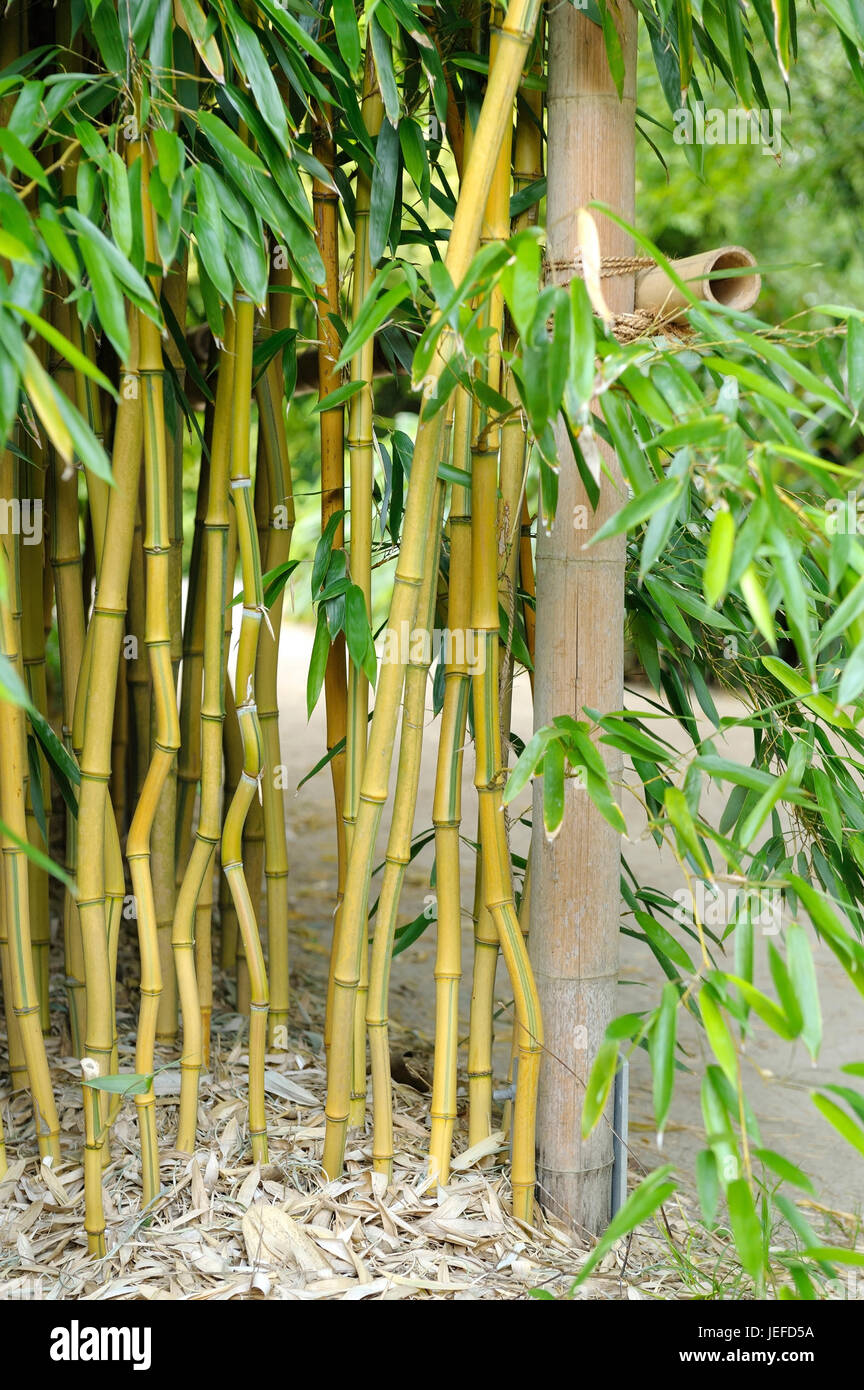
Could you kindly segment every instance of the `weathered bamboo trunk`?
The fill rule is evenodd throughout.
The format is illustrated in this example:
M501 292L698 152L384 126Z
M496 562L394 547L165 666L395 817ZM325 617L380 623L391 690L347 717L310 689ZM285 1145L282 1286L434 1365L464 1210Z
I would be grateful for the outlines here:
M614 1008L618 961L619 901L619 839L574 780L568 781L563 830L552 843L535 833L532 852L531 953L541 1000L546 1047L541 1076L538 1124L538 1195L550 1213L590 1233L600 1232L609 1220L612 1149L611 1126L602 1122L587 1141L580 1141L580 1119L585 1080ZM561 713L580 714L584 705L602 710L620 709L622 698L624 574L624 537L584 550L585 543L622 501L622 493L605 481L596 513L591 513L564 430L556 431L561 469L557 516L550 535L538 526L535 722L539 728ZM570 5L551 7L549 21L548 164L548 255L551 264L566 267L575 258L577 210L593 200L603 201L632 223L634 200L636 14L627 0L609 7L622 41L626 72L623 100L619 100L609 68L601 29ZM603 256L633 255L629 237L598 213L596 217ZM633 277L603 281L612 312L632 311ZM534 824L542 827L542 782L535 785ZM574 528L574 506L587 506L588 529ZM620 754L604 749L614 782L620 775ZM610 457L614 477L621 477Z

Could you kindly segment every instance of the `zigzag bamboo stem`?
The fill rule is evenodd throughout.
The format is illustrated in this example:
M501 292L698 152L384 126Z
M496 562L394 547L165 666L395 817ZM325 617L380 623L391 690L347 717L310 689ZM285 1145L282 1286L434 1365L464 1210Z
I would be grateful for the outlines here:
M263 589L249 465L249 442L254 310L251 300L238 294L235 298L236 327L230 483L235 510L243 587L243 610L235 679L237 716L242 740L243 765L237 789L225 816L222 839L222 866L232 894L250 978L249 1077L249 1123L253 1160L264 1162L267 1156L264 1074L267 1038L268 988L263 952L242 862L242 832L249 806L257 791L262 768L262 744L253 684L259 632L263 610Z
M229 515L228 490L230 428L234 378L234 317L228 316L225 346L221 353L212 426L206 509L203 521L201 568L204 577L203 602L203 691L200 702L200 812L191 853L179 888L172 939L182 1019L181 1089L177 1145L180 1152L193 1152L196 1138L199 1078L209 1027L210 990L209 916L198 910L212 904L213 866L216 847L221 838L222 740L224 719L226 641L224 613L228 589Z
M341 929L335 951L331 1046L328 1072L327 1117L323 1162L325 1172L332 1178L341 1173L350 1104L353 1018L366 924L369 882L376 835L385 802L404 677L402 659L381 667L343 904ZM462 282L479 240L482 216L492 179L497 151L510 119L524 56L536 22L540 0L513 0L504 23L508 42L502 45L490 76L450 235L445 264L455 284ZM410 629L415 618L433 499L443 422L441 409L423 419L452 352L452 339L443 337L424 384L420 424L415 445L402 540L387 628L398 638L404 620Z
M8 948L3 960L5 988L11 995L12 1007L24 1056L34 1112L39 1154L60 1160L59 1123L52 1091L49 1068L40 1023L40 1008L30 935L28 860L19 843L4 832L0 837L2 853L5 927L8 935ZM6 699L0 701L0 818L19 841L27 838L25 801L26 767L24 709ZM20 575L18 557L19 536L4 535L0 541L0 561L4 571L0 585L0 652L15 669L21 670L18 625L15 614L20 611ZM9 498L16 496L17 459L7 450L0 456L0 495Z
M438 564L445 486L439 479L428 535L422 584L419 590L417 624L410 635L409 659L406 672L395 797L371 954L367 1015L373 1091L373 1161L375 1170L392 1178L393 1156L393 1127L388 1018L390 972L400 896L406 865L410 862L413 825L420 774L427 680L430 663L437 587Z

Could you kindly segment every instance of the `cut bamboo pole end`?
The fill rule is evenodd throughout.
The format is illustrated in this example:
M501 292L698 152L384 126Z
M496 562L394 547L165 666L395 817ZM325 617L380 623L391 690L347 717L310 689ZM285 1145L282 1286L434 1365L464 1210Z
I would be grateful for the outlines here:
M756 271L756 259L745 247L729 245L671 262L673 269L691 292L706 302L744 312L753 307L761 292L761 278ZM681 317L690 303L661 267L656 266L636 274L635 307L672 320Z

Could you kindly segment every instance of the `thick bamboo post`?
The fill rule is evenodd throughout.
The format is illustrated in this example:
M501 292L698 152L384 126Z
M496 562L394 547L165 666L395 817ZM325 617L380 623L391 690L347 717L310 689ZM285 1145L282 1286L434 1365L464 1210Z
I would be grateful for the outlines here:
M589 1232L600 1232L609 1220L612 1160L611 1126L601 1123L586 1142L580 1139L581 1108L589 1069L614 1010L618 965L619 901L619 839L573 780L568 781L563 829L553 842L536 833L532 844L531 953L540 992L547 1050L542 1065L538 1119L538 1194L551 1213ZM624 537L585 550L589 537L621 505L622 491L604 482L596 514L588 507L588 529L573 529L574 505L587 503L564 429L556 433L561 466L557 517L550 533L538 526L535 727L541 727L559 714L578 714L584 707L620 709L623 695ZM627 0L608 8L621 38L625 67L624 97L620 101L609 69L602 30L571 6L552 7L549 18L548 257L553 265L571 264L577 245L577 211L595 198L603 201L632 223L634 208L636 13ZM603 256L632 256L630 240L618 227L597 216ZM633 306L633 277L615 277L604 285L612 312L630 312ZM621 754L604 749L613 782L620 778ZM534 798L534 824L542 826L542 784L537 781Z

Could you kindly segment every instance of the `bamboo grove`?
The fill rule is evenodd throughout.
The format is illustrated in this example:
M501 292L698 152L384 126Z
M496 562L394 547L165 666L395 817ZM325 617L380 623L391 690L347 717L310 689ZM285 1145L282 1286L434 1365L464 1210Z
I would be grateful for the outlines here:
M510 1128L513 1215L531 1225L535 1200L535 1120L545 1036L531 963L531 865L511 852L507 806L536 773L535 823L554 839L578 778L595 813L622 832L621 795L635 795L688 879L782 886L856 979L864 886L856 720L842 712L864 689L860 540L832 544L825 502L845 494L844 470L823 461L819 439L833 431L851 451L864 384L861 316L835 308L816 372L810 339L704 302L636 228L624 228L643 265L659 261L687 305L687 340L658 318L608 314L591 222L581 243L581 271L561 280L543 267L549 25L539 0L469 3L148 0L137 5L11 2L3 16L0 61L0 500L6 520L39 517L38 532L6 523L0 534L0 958L11 1090L30 1092L39 1154L59 1158L60 1132L44 1036L62 1026L81 1065L87 1243L105 1253L103 1178L118 1108L132 1094L139 1123L142 1209L161 1192L153 1073L167 1057L180 1063L172 1145L192 1154L210 1054L214 972L224 971L248 1020L248 1141L253 1160L267 1161L264 1067L291 1025L288 842L279 725L280 634L289 586L305 585L317 619L306 692L309 712L324 700L336 867L324 1039L328 1075L322 1176L340 1176L349 1130L371 1123L375 1170L393 1177L394 1141L389 1035L390 964L415 925L400 922L403 881L421 839L433 847L437 932L428 1181L447 1184L455 1144L483 1142L496 1126L492 1052L499 955L513 1003ZM772 962L778 1005L753 985L753 925L740 924L734 971L717 964L720 939L697 917L683 946L670 932L672 898L634 883L624 860L622 913L655 954L666 982L660 1005L610 1028L587 1085L586 1134L604 1113L621 1049L650 1050L660 1132L671 1099L678 1009L699 1020L710 1045L700 1196L723 1188L741 1261L758 1284L766 1275L751 1239L760 1182L744 1109L740 1055L751 1009L780 1033L817 1046L809 945L797 922L788 964ZM627 534L626 601L632 643L662 711L693 740L690 770L679 766L662 730L623 710L563 710L524 747L510 735L513 669L535 666L535 533L555 518L563 427L588 507L613 486L601 448L616 450L625 486L592 544ZM717 77L746 104L769 105L763 81L789 79L797 36L791 0L742 7L734 0L635 5L671 109ZM312 553L296 553L294 479L286 422L311 362L317 398L320 522ZM753 766L735 769L698 730L690 696L716 726L708 680L736 690L757 729ZM139 960L134 1073L119 1068L116 996L119 950L133 935ZM591 0L579 21L595 30L619 96L625 81L624 10ZM417 825L421 754L424 739L438 740L431 825ZM860 18L830 10L861 98ZM703 779L733 788L719 832L699 807ZM417 429L410 438L381 404L394 389L408 399ZM633 761L636 790L609 783L609 748ZM859 1148L860 1125L823 1095L822 1113ZM433 682L435 722L427 720L433 631L449 636ZM466 758L472 765L478 821L466 824L461 781ZM669 1190L665 1173L642 1190L637 1220ZM183 487L192 459L196 498L185 543ZM471 978L470 1019L459 1019L459 985ZM53 914L61 920L62 951L51 948ZM733 662L718 650L730 631L737 643Z

